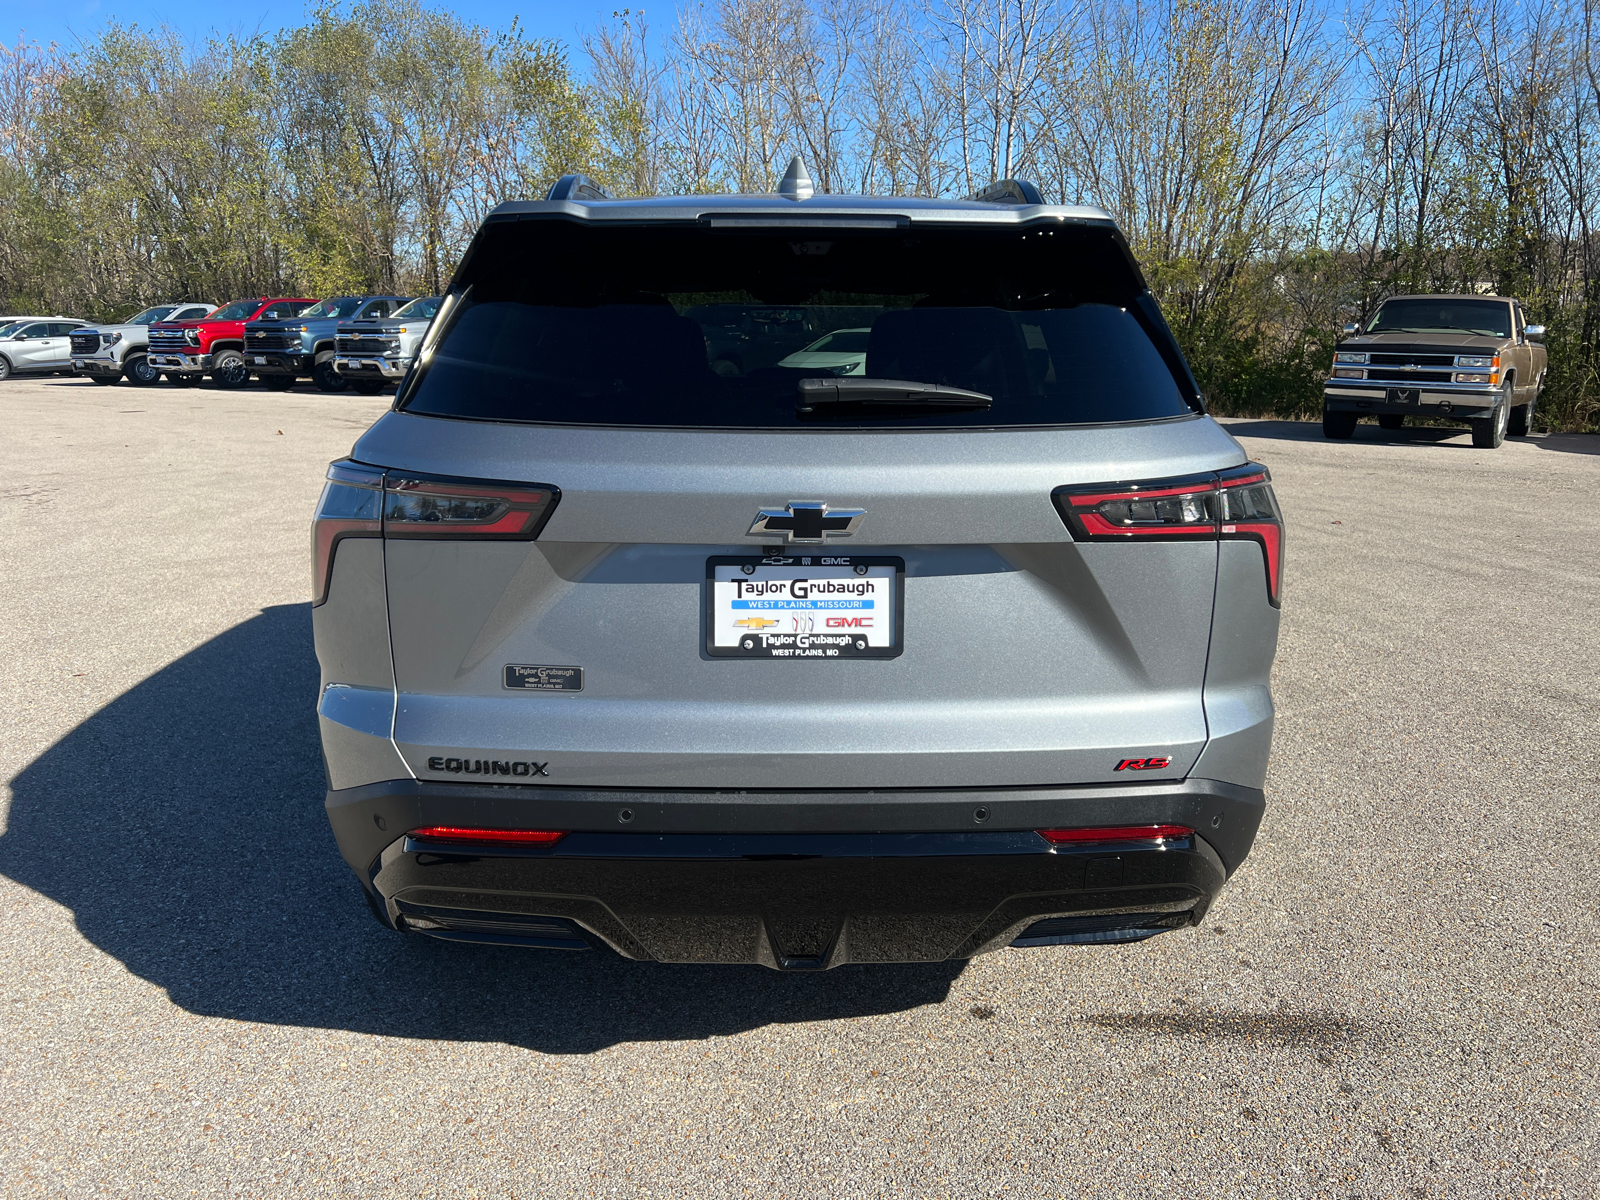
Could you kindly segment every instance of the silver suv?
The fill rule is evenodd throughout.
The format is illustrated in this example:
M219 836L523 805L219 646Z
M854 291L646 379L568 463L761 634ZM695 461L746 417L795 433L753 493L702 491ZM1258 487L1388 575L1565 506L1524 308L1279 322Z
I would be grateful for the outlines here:
M1001 947L1135 941L1196 923L1250 848L1260 821L1273 715L1268 676L1277 638L1284 530L1267 474L1205 413L1194 381L1112 218L1101 209L1044 205L1031 185L1009 181L966 201L812 195L795 167L778 195L613 200L584 179L563 178L547 201L501 204L479 229L396 403L330 470L313 526L314 614L330 819L343 854L385 927L450 940L618 952L631 958L817 970L848 963L962 959ZM867 331L862 363L785 365L834 330ZM717 346L742 329L737 363Z

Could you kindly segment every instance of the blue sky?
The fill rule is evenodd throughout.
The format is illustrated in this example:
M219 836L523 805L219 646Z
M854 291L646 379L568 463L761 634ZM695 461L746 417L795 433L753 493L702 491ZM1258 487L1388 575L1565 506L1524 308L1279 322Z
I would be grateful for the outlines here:
M53 41L67 48L93 36L110 18L141 25L169 24L190 40L199 40L214 28L235 29L242 32L271 31L303 21L308 5L301 0L60 0L51 4L32 0L0 0L0 38L13 45L20 34L43 45ZM514 16L520 16L524 28L535 38L555 37L574 47L580 31L586 31L629 3L604 0L457 0L443 5L467 21L494 28L507 26ZM654 32L669 24L673 8L664 4L655 11L645 7L646 18Z

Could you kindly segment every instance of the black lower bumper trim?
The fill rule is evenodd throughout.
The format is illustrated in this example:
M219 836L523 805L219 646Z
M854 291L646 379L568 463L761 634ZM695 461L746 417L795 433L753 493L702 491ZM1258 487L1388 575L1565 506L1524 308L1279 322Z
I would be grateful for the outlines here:
M1260 791L1203 780L1114 787L893 792L627 792L448 784L408 780L328 794L328 812L340 846L386 923L449 939L537 945L554 931L558 942L602 943L629 957L674 962L758 963L787 970L820 970L850 962L938 961L963 958L1013 944L1044 919L1119 917L1109 928L1127 931L1148 920L1165 929L1197 921L1250 847L1264 807ZM1201 835L1162 842L1053 846L1034 831L1041 828L1133 824L1184 824ZM464 846L413 838L409 832L431 825L570 830L558 844L542 847Z
M247 352L247 364L258 373L275 374L302 374L309 370L311 355L291 355L268 352L261 353Z
M1140 941L1191 923L1191 914L1124 914L1049 918L1035 923L1023 931L1011 944L1018 947L1089 944L1116 944Z
M1381 398L1334 396L1325 396L1324 411L1370 415L1405 415L1422 418L1461 420L1490 416L1494 405L1485 406L1474 396L1466 396L1461 399L1428 399L1418 403L1396 402Z

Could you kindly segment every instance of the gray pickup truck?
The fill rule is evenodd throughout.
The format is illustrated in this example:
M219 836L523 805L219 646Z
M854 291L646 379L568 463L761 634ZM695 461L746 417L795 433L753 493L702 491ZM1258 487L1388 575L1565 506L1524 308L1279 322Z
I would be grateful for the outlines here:
M288 320L262 320L250 322L245 331L244 352L247 364L267 388L284 389L291 388L298 377L309 375L321 392L343 391L349 383L334 370L336 332L341 322L359 318L385 318L409 302L411 298L385 295L331 297L325 299Z
M1535 409L1549 366L1542 325L1527 325L1519 302L1507 297L1472 295L1405 295L1386 300L1365 328L1350 324L1336 350L1324 394L1324 436L1333 439L1350 439L1361 415L1375 415L1381 428L1401 429L1407 416L1469 421L1474 447L1498 448L1506 435L1525 436L1532 428Z
M161 304L148 308L120 323L73 330L71 337L71 354L74 371L102 385L114 384L124 377L136 385L149 385L159 382L162 372L147 360L149 326L158 322L196 320L215 312L216 305L203 302Z
M417 298L386 318L365 318L339 323L335 345L334 369L358 391L375 395L391 383L397 383L411 367L443 298L434 296Z

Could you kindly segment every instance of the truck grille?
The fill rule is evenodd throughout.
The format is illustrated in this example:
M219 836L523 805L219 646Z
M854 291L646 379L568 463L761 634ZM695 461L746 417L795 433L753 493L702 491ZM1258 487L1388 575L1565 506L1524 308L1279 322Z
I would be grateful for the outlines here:
M1451 371L1404 370L1376 368L1367 370L1367 379L1372 380L1401 383L1450 382L1453 377Z
M339 354L379 357L396 356L399 351L398 339L376 334L353 335L341 335L336 341L336 349Z
M248 333L247 348L250 352L261 351L283 351L300 349L300 340L297 336L292 339L289 335L274 332L253 330Z
M1369 360L1372 365L1398 366L1439 367L1448 368L1454 366L1454 355L1446 354L1403 353L1372 353Z
M149 333L148 346L150 351L158 353L180 353L196 349L186 341L181 330L164 331L152 329Z
M89 333L85 334L75 333L70 337L72 354L76 356L91 355L97 353L100 343L100 336L96 333Z

